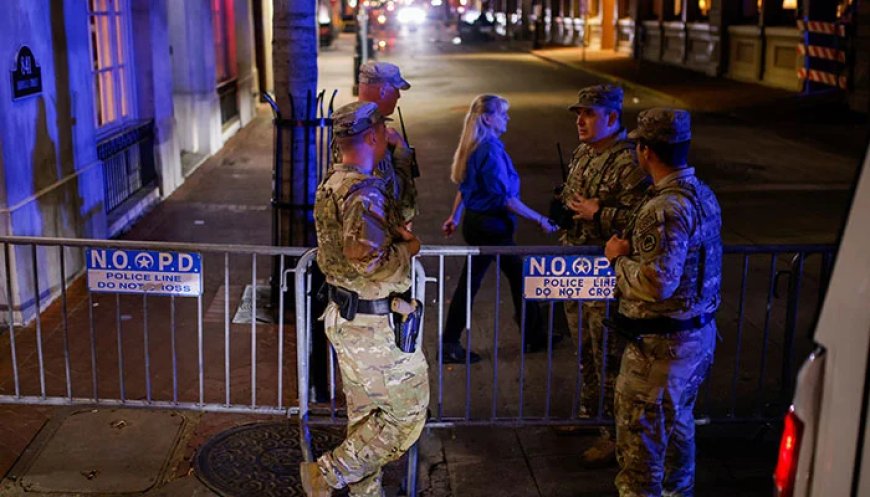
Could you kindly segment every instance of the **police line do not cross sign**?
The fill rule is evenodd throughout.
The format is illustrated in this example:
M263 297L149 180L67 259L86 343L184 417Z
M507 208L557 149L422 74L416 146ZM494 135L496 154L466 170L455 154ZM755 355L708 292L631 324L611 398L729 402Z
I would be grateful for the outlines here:
M169 252L140 250L95 249L86 249L88 287L91 292L128 293L142 293L152 295L179 296L199 296L202 292L201 278L202 274L201 256L197 253Z
M579 256L533 256L524 258L523 269L523 293L525 298L531 300L615 300L616 279L615 274L606 258L602 256Z

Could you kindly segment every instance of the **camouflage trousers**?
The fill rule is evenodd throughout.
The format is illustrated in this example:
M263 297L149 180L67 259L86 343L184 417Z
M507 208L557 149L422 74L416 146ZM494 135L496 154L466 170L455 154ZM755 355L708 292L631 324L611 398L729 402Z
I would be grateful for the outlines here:
M581 341L582 389L581 394L582 406L591 414L598 414L600 387L603 382L604 388L602 416L613 417L614 387L616 378L619 372L620 363L625 346L625 339L617 333L604 327L603 322L606 316L607 303L598 301L582 302L582 324ZM578 310L578 301L564 301L566 319L571 333L576 339L580 317ZM602 383L602 364L605 368L605 375ZM607 344L604 343L605 332L607 337ZM606 356L606 364L603 363Z
M615 481L620 497L694 497L695 429L693 410L700 385L708 375L712 363L716 336L715 321L700 329L666 335L645 335L639 341L629 343L624 354L616 387L615 409L617 434L616 458L620 469Z
M319 458L318 463L330 486L337 489L349 487L351 497L382 497L382 466L401 457L417 440L426 421L429 398L428 365L421 349L409 354L401 352L395 344L394 333L390 325L388 316L357 315L352 322L340 318L336 304L330 304L324 315L326 334L336 351L347 405L348 421L347 437L337 448Z

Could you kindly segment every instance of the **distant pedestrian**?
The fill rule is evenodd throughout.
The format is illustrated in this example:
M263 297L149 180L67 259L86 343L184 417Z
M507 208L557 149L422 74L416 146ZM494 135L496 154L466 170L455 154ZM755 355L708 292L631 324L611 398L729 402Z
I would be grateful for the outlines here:
M520 200L520 178L499 137L507 130L509 103L498 95L480 95L474 99L465 118L464 125L451 167L451 180L459 185L451 214L443 223L442 230L446 236L451 236L462 222L462 234L467 244L482 246L515 246L517 216L530 220L548 235L558 230L548 217L531 209ZM466 351L459 342L466 323L468 269L466 261L450 304L443 339L443 363L466 363ZM541 312L536 302L526 302L526 330L524 347L528 351L538 351L546 347L547 339ZM509 281L516 319L518 323L523 303L522 290L522 259L514 255L505 255L500 258L502 270ZM474 259L471 269L470 291L473 300L494 256L479 256ZM481 356L470 351L470 363L478 362Z
M577 115L575 122L580 144L574 151L567 178L559 198L563 206L560 224L565 229L562 236L563 245L575 246L592 245L603 246L612 233L621 233L626 227L630 213L641 200L649 184L649 177L637 167L633 141L627 139L622 123L623 90L618 86L603 84L584 88L579 91L577 101L568 108ZM604 301L587 301L582 304L582 327L578 339L582 341L582 406L585 413L592 416L597 410L600 389L603 385L603 416L611 417L613 413L614 385L625 343L619 335L607 332L603 324L607 308ZM581 463L588 466L611 464L615 461L615 435L612 429L602 428L599 439L581 455ZM580 317L578 301L566 301L564 305L568 326L572 333L578 334Z
M686 165L691 135L689 112L683 110L656 108L639 114L637 129L628 135L636 140L639 166L651 175L654 185L630 223L625 239L614 236L606 243L605 254L615 269L620 300L618 317L611 324L631 339L625 350L616 387L617 457L620 469L615 481L621 497L694 496L695 447L693 410L700 385L708 375L712 363L716 337L715 313L720 303L722 253L720 208L714 193L695 176L694 169Z
M415 443L425 424L429 398L428 365L420 347L408 353L398 347L391 312L400 307L413 305L396 296L408 291L411 283L412 257L420 251L420 242L404 225L384 180L374 175L374 167L384 156L387 146L384 120L374 103L354 102L337 110L334 115L334 132L346 162L334 166L317 190L314 212L319 247L316 259L327 277L329 304L322 318L330 341L335 348L347 404L348 426L346 439L337 447L321 456L317 462L303 462L300 469L303 487L308 497L329 497L334 489L350 488L350 495L357 497L379 497L383 495L382 466L398 458Z

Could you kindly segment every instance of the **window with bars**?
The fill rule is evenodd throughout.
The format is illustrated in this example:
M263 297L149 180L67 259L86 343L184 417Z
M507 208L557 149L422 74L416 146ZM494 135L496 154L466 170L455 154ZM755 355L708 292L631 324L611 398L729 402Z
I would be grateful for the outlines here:
M121 123L133 117L133 93L131 88L130 63L130 19L128 0L88 0L89 24L93 79L95 91L96 123L98 128L104 128Z

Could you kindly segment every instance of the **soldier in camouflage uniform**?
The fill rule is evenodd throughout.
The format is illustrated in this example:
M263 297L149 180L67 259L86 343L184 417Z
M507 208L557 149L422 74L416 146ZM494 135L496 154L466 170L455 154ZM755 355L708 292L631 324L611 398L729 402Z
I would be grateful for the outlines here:
M417 194L414 181L416 164L413 150L395 129L387 127L386 134L388 145L387 152L375 167L374 175L385 180L387 194L392 198L408 229L417 213ZM372 102L376 104L382 116L387 117L394 113L400 95L400 91L410 89L410 84L402 76L398 67L386 62L369 61L360 67L359 80L359 102ZM312 378L315 388L315 398L320 401L325 401L328 397L327 348L322 330L322 323L315 323L313 329L312 360ZM324 278L319 266L315 265L312 270L312 288L317 289L323 284ZM342 155L338 143L333 141L333 163L338 164L342 162ZM312 303L312 312L318 315L323 312L325 304L315 299Z
M683 110L659 109L643 111L638 118L638 128L628 136L638 139L637 150L639 165L653 177L654 186L630 223L628 239L612 237L605 246L605 254L615 268L620 299L619 313L612 326L634 339L626 346L616 387L617 457L620 469L615 482L621 497L693 497L695 457L693 409L700 385L706 377L712 364L716 335L715 313L720 303L721 261L722 257L720 208L713 192L697 178L686 162L691 134L689 113Z
M636 166L633 143L627 139L621 121L623 90L615 85L597 85L581 89L578 94L578 101L568 109L577 114L576 124L581 144L574 151L566 182L559 196L567 212L573 217L562 237L564 245L603 245L611 234L624 230L631 210L639 203L649 185L648 177ZM605 351L603 322L606 312L606 304L597 300L583 303L581 340L582 344L583 405L588 413L598 409L600 385L604 383L603 411L601 415L612 416L613 388L625 342L615 333L608 334ZM599 464L613 461L615 444L613 430L602 429L601 439L582 455L582 462L586 464ZM570 331L577 333L579 322L577 301L569 301L564 304ZM606 355L606 374L602 380L601 372Z
M303 486L309 497L330 496L333 489L349 487L351 497L383 496L381 467L400 457L417 439L425 423L429 398L427 364L422 352L404 353L397 346L389 315L392 296L406 291L410 288L412 256L419 251L420 243L404 226L383 179L373 175L373 168L383 157L387 147L383 119L374 103L357 102L340 108L334 115L334 132L346 163L336 165L317 190L314 213L319 247L317 259L329 285L330 302L323 316L327 335L337 353L348 410L348 428L346 441L314 463L302 463L301 470ZM357 295L358 303L348 296Z
M418 212L415 178L418 174L413 150L404 139L395 129L387 127L388 150L384 158L377 164L374 174L385 180L388 189L396 199L404 221L410 224ZM410 89L410 83L403 78L397 66L387 62L369 61L359 67L359 102L372 102L377 104L381 115L388 117L394 113L401 91ZM338 147L333 147L334 163L341 163L341 155Z

